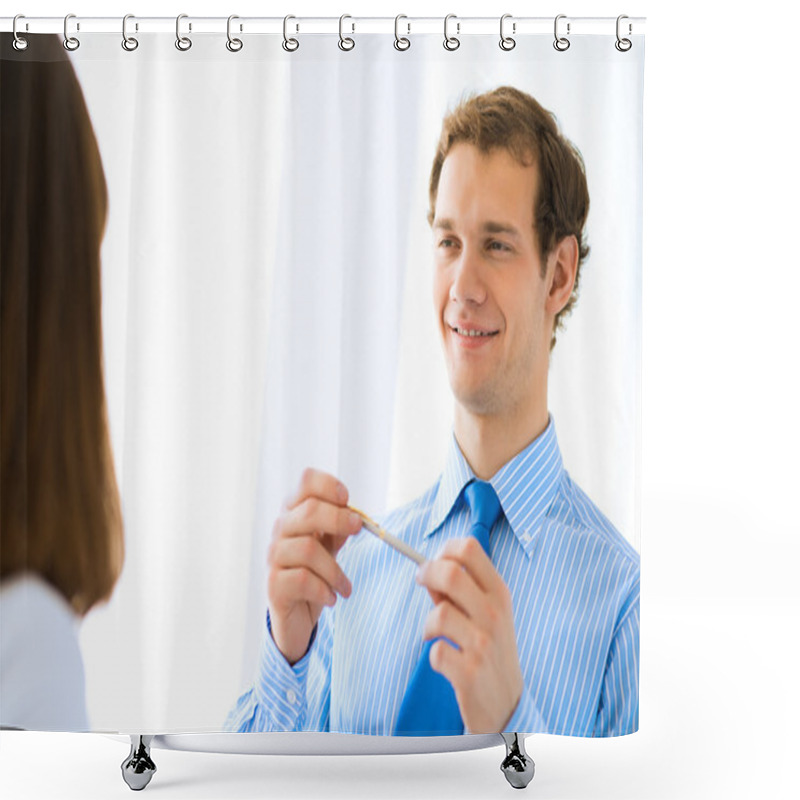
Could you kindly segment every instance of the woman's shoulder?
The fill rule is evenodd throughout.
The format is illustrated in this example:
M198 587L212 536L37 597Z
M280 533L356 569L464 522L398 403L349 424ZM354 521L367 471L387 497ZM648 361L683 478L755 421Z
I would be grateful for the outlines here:
M65 599L57 590L39 576L28 572L0 581L0 694L3 698L0 725L35 730L88 730L85 700L84 669L78 639L79 619Z

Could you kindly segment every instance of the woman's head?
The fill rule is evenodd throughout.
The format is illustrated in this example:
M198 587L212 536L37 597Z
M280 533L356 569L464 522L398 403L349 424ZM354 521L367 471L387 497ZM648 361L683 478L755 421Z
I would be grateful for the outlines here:
M121 569L123 557L122 517L108 433L102 358L100 251L107 209L105 178L93 129L74 70L57 36L32 36L27 50L19 53L11 47L12 35L0 33L0 102L2 198L0 211L1 273L0 298L1 351L0 433L2 437L0 578L24 571L36 572L58 589L80 614L109 596Z

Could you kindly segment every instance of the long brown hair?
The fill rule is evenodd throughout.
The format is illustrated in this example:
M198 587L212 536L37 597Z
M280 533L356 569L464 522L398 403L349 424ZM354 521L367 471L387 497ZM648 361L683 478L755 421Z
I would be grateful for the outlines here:
M442 166L453 145L463 142L476 146L481 152L488 153L497 148L505 149L523 166L537 165L539 174L537 197L533 198L535 234L538 238L543 266L547 256L563 237L574 234L578 242L579 258L573 291L565 307L556 315L550 348L555 345L555 333L563 324L563 318L569 314L577 300L581 265L588 256L589 248L584 239L584 229L589 209L589 196L583 160L579 151L560 131L553 115L531 96L513 87L505 86L464 100L444 118L441 134L429 181L429 221L432 223Z
M100 249L107 211L106 185L96 140L77 76L57 36L30 36L27 51L13 50L11 33L0 34L0 169L2 192L0 219L0 373L0 442L2 453L0 480L0 579L25 571L36 572L61 592L79 615L110 595L121 570L123 558L122 515L109 438L102 361Z

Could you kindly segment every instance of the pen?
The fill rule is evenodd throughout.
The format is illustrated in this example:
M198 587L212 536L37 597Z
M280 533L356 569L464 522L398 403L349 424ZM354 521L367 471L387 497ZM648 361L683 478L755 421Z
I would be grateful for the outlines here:
M352 506L348 506L349 509L357 514L362 518L365 528L400 553L413 561L419 565L425 564L426 559L420 554L404 542L388 532L362 511Z

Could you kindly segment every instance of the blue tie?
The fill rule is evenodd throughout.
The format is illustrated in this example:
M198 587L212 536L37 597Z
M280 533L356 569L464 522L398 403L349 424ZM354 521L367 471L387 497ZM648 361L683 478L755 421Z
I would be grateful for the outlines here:
M431 667L429 658L432 645L436 639L425 643L419 660L406 690L397 719L394 734L408 736L459 735L465 732L455 693L449 681ZM472 481L464 488L464 495L470 509L471 527L470 534L479 540L484 550L488 555L490 531L501 512L500 502L491 484L483 481Z

